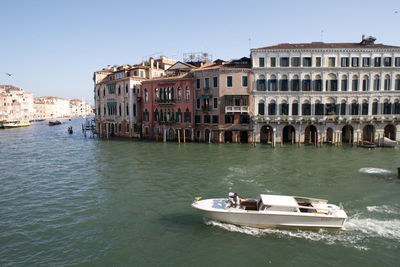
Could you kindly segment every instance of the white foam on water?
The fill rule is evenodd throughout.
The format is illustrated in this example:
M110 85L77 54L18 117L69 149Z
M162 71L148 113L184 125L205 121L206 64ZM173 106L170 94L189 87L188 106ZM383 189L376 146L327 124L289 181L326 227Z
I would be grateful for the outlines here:
M357 231L363 233L367 237L378 237L382 238L383 237L389 239L396 240L400 241L400 220L396 219L390 220L380 220L369 218L360 218L356 216L348 219L345 224L344 229L350 231Z
M389 176L395 174L392 171L384 169L379 168L375 168L369 167L367 168L360 168L359 171L361 173L377 175Z
M349 234L344 231L327 230L321 229L317 231L307 230L292 230L270 229L263 229L248 227L234 225L211 220L206 222L206 224L217 227L232 232L236 232L254 236L257 237L261 237L267 235L275 235L279 238L296 238L309 240L319 242L317 241L321 241L329 245L340 243L348 247L352 247L361 250L368 250L368 248L360 244L364 236Z
M400 216L400 211L399 207L386 205L381 205L383 206L367 206L366 209L370 212L382 213L387 214L399 214Z

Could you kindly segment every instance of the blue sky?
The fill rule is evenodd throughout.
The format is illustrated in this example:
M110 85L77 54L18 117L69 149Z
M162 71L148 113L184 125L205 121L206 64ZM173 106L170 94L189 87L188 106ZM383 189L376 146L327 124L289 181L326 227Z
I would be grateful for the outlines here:
M82 98L93 102L93 72L108 65L139 63L145 56L161 54L181 60L183 53L207 51L215 59L220 58L225 60L249 55L249 48L259 47L281 43L293 43L319 41L330 42L360 42L362 34L371 35L377 38L377 43L400 45L400 1L322 1L251 1L227 1L221 0L207 1L117 1L83 1L39 1L0 0L0 84L12 84L32 93L36 96L51 95L68 98ZM15 74L10 78L5 75L6 72Z

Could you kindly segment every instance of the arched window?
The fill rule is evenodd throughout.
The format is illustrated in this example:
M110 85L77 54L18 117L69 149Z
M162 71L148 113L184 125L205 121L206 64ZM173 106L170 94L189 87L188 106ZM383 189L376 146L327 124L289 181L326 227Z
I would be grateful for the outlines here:
M400 90L400 75L396 75L395 84L395 90Z
M348 91L348 80L347 75L343 75L342 77L341 86L341 91Z
M375 75L374 77L373 90L375 91L379 91L380 89L380 79L379 75Z
M148 91L146 87L144 90L144 102L147 103L148 101Z
M305 76L302 82L302 90L305 91L311 91L311 82L310 77L309 75L305 75Z
M385 75L384 88L385 91L389 91L391 86L391 82L390 77L389 75Z
M97 91L97 95L99 98L100 94L100 89L98 87Z
M260 75L259 78L258 80L257 78L257 91L266 91L266 82L265 77L264 75Z
M352 91L358 91L358 77L357 75L353 75L352 80Z
M263 115L265 115L265 105L263 101L260 101L258 105L258 114Z
M364 100L362 104L362 112L361 110L362 115L368 115L368 113L369 105L367 100Z
M275 101L271 101L268 106L268 115L276 115L276 106Z
M159 117L158 109L156 108L154 112L154 121L158 121Z
M316 75L314 82L314 91L321 91L323 90L322 85L322 80L320 75Z
M126 88L125 93L128 94L129 88L128 90L128 85L126 83L125 90Z
M374 99L373 101L372 108L372 115L377 115L378 113L378 100Z
M305 101L302 105L302 115L306 116L310 116L311 114L311 104L307 101Z
M106 90L104 86L103 91L103 96L105 96L105 95Z
M269 80L268 83L268 91L277 91L277 80L275 75L271 75Z
M369 91L369 79L368 75L364 75L362 83L362 91Z
M286 75L282 75L281 79L280 80L280 91L288 91L288 79Z
M188 102L190 101L190 90L189 86L186 86L185 89L185 101Z
M346 105L347 107L346 101L342 101L340 105L340 115L346 115Z
M332 74L329 74L327 78L328 78L326 82L326 90L329 91L337 91L337 79L335 74L331 73Z
M160 97L159 93L160 93L158 88L155 88L154 91L154 100L155 102L159 102L160 101Z
M298 114L298 105L297 101L294 101L292 104L292 115L293 115L297 116Z
M359 104L355 101L353 101L351 105L351 114L349 115L358 115L358 110Z
M393 114L400 114L400 104L398 99L396 99L394 103L394 107Z
M298 75L294 75L291 81L291 90L294 91L299 91L300 89L300 81Z
M126 106L126 115L129 116L129 107L127 103Z
M323 105L320 101L316 101L315 106L315 115L319 115L318 116L324 115L324 103Z
M285 102L287 101L283 101L280 105L280 115L288 115L289 113L289 105Z
M386 98L384 101L383 110L383 114L391 114L391 104Z
M122 116L122 113L121 104L119 104L119 110L118 108L119 114L117 115Z
M177 90L177 101L182 101L182 91L181 87L178 87Z

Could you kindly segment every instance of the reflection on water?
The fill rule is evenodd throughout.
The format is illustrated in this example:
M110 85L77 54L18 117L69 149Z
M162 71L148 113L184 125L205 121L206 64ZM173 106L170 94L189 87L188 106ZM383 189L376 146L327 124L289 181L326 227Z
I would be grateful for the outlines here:
M288 266L297 265L309 266L358 264L371 266L396 265L400 259L398 252L400 217L400 183L395 174L399 159L399 150L379 148L371 151L349 146L340 147L287 146L275 149L260 145L254 148L249 145L213 145L192 143L182 144L147 142L127 140L100 140L83 137L79 127L82 120L75 119L58 126L49 127L46 123L39 123L23 129L0 130L0 265L206 265L249 265L250 258L253 265L263 265L267 262ZM199 213L189 206L196 195L204 198L225 198L229 192L237 192L242 198L255 197L262 193L306 196L327 199L332 203L342 203L349 217L343 231L319 230L286 230L246 228L217 222L204 222ZM74 126L74 135L67 134L68 126Z

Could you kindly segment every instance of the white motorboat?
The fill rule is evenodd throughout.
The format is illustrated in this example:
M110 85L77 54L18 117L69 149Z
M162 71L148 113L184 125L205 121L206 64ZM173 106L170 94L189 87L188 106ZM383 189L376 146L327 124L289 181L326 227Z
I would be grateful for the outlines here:
M237 204L233 201L233 196L231 192L228 199L224 198L210 199L201 200L197 197L191 206L201 212L204 218L243 226L247 226L261 228L342 228L347 216L343 208L333 204L328 204L327 200L313 198L292 196L274 195L261 194L259 199L247 199L239 200Z
M389 139L390 138L384 137L380 139L380 144L385 147L395 147L397 145L397 141Z

